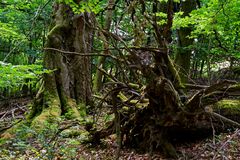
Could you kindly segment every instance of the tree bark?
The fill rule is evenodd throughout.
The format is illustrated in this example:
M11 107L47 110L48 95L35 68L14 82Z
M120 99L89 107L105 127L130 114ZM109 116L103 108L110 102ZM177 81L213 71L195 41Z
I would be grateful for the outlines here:
M38 99L33 106L33 109L28 118L33 120L32 125L41 124L42 121L53 119L61 115L64 115L68 118L80 119L78 111L78 106L83 107L89 103L91 99L91 60L89 56L80 56L61 53L55 50L46 50L44 57L44 68L55 71L44 76L44 89L39 95ZM54 3L54 17L52 27L47 37L46 48L54 48L59 50L83 53L87 53L91 52L92 42L93 44L92 14L87 12L79 14L74 14L71 8L67 5L63 3Z
M178 69L179 67L179 74L183 83L186 83L188 79L190 69L190 65L191 59L192 50L189 48L188 47L193 44L193 39L189 38L190 35L192 30L190 25L189 27L184 28L180 28L177 33L178 35L178 50L176 54L176 57L175 62L177 66ZM181 11L183 11L183 17L188 16L189 16L190 12L196 8L196 4L195 0L187 0L182 2L181 3Z

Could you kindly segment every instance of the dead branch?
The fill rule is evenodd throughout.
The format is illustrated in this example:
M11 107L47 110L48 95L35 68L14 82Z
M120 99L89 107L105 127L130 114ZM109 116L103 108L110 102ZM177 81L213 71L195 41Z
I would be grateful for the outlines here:
M8 113L8 111L6 111L3 115L0 120L2 120Z
M208 107L205 107L205 112L212 116L217 118L221 120L222 121L224 121L238 127L240 127L240 123L234 121L219 114L215 112L213 112L212 108Z
M0 115L1 116L0 120L2 120L7 116L11 114L12 117L15 118L15 112L20 111L25 112L27 110L26 107L27 106L21 106L23 107L18 107L8 111L1 112Z
M209 105L213 104L222 99L231 95L232 95L231 93L239 93L240 95L239 86L240 85L233 85L237 83L234 81L225 80L221 82L220 82L206 88L199 91L191 97L188 100L185 104L185 107L187 111L192 111L196 112L200 110L198 109L203 109L203 107Z
M185 88L188 89L196 90L208 88L210 86L203 85L189 84L184 84Z
M6 127L1 128L0 131L0 135L5 131L10 128L22 121L22 119L19 119L18 121Z
M119 58L115 57L115 56L107 54L98 54L90 52L86 53L73 52L61 50L54 48L44 48L44 50L50 50L58 52L65 54L68 54L80 56L101 56L110 57L114 59L119 60Z
M206 94L208 94L216 91L221 89L225 89L229 87L231 85L236 84L236 81L224 80L224 81L217 83L207 88L206 89L204 92Z
M213 160L215 160L217 156L218 153L229 143L232 139L238 135L240 130L238 128L232 136L231 134L231 137L218 149L213 158Z
M5 123L3 122L11 123L13 119L11 118L13 117L7 117L9 118L5 118L1 120L0 119L0 123ZM23 119L26 118L22 115L15 115L15 119Z

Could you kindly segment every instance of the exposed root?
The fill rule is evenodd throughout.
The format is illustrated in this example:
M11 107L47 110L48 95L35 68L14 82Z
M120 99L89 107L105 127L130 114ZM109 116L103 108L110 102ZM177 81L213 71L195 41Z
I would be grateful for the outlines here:
M1 136L1 137L6 139L14 137L14 136L17 131L17 130L23 123L29 126L35 130L42 131L40 130L44 129L46 123L57 123L59 124L61 120L60 116L63 115L68 119L75 120L79 122L82 120L80 115L78 111L78 107L75 101L69 98L65 100L64 106L59 97L44 91L41 95L38 95L38 99L35 99L32 105L31 112L27 115L26 120L25 120L20 123L12 125L9 127L1 131L4 132Z
M75 100L68 98L65 106L63 106L65 113L66 118L71 119L75 119L81 121L82 119L78 110L78 105L77 105Z
M36 113L32 113L32 115L37 115L33 117L32 118L31 126L34 128L38 128L41 129L44 125L45 122L56 122L60 118L62 110L61 111L61 106L60 99L56 96L50 94L44 93L43 100L43 104L37 105L34 104L33 109ZM31 121L31 119L28 120Z
M5 139L9 139L14 137L16 135L14 134L19 125L22 120L21 118L20 120L19 120L11 125L3 128L0 130L0 138L4 140Z

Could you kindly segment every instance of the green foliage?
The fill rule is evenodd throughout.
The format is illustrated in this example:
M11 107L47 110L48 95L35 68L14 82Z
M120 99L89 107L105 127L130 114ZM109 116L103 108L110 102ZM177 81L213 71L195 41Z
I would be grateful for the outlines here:
M19 32L15 26L13 26L10 24L0 22L0 29L1 39L3 40L7 40L11 39L12 41L16 41L20 40L25 41L26 39L25 35L24 35L20 33L19 35Z
M73 0L63 0L66 4L70 5L74 12L78 14L80 13L87 12L91 12L96 14L103 10L106 6L107 2L106 0L90 0L80 1L80 3L78 4ZM62 0L59 1L62 2Z
M46 122L44 125L43 129L41 131L37 130L35 130L27 125L23 124L20 125L16 131L16 137L12 139L7 140L4 144L1 144L0 157L0 159L19 159L21 158L26 159L42 159L44 160L53 159L60 156L64 159L72 159L76 157L77 152L77 146L80 144L78 140L71 139L67 141L63 142L58 140L59 135L58 134L58 124L51 124Z
M167 3L169 0L158 0L159 2L163 2ZM180 3L180 0L174 0L172 1Z
M40 65L20 65L2 64L0 62L0 78L1 76L0 83L0 88L3 87L15 87L26 84L27 85L36 83L41 77L42 74L44 73L48 73L52 72L48 70L43 70L43 67ZM29 81L26 81L27 80Z
M178 29L182 27L188 27L190 26L194 28L190 37L195 38L205 37L211 44L210 49L211 47L210 53L217 54L225 54L237 57L240 57L239 48L240 41L238 37L240 25L240 18L239 20L240 12L240 1L236 0L228 0L224 1L212 0L207 0L203 2L203 6L197 10L193 10L190 14L190 16L182 17L183 12L175 13L173 27L173 29Z
M157 14L156 12L156 16L160 18L160 20L158 22L159 25L163 25L167 23L167 14L162 12L158 12Z
M0 54L0 61L3 60L10 63L15 64L21 64L34 63L39 55L41 55L41 50L45 40L45 36L47 32L47 28L50 23L50 16L49 16L51 9L51 5L50 5L52 1L42 0L29 1L13 0L9 0L7 1L3 1L0 5L0 49L1 47ZM17 59L16 57L23 54L27 57L28 61L22 62L21 58Z
M0 91L2 92L7 89L8 90L6 95L9 96L18 92L22 91L22 89L25 85L26 86L29 88L31 88L36 91L38 87L37 83L41 78L43 74L47 74L53 72L49 70L44 70L42 66L40 65L13 65L0 62L0 78L1 76L0 83Z

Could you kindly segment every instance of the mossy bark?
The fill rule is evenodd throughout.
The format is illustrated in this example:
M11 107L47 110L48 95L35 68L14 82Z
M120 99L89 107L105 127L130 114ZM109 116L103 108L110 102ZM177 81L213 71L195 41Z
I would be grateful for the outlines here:
M45 126L43 124L46 122L56 123L62 115L69 119L74 119L81 120L78 110L78 104L83 104L86 106L91 101L91 61L90 57L80 56L61 53L51 49L57 49L57 50L74 52L85 53L91 52L91 48L93 40L92 19L92 13L87 13L75 14L69 6L63 3L54 3L54 16L51 29L47 37L47 41L45 47L46 49L44 55L44 68L54 71L44 75L44 82L40 92L37 96L32 105L30 114L27 117L27 123L34 128L40 129ZM12 133L9 129L9 133Z
M64 51L69 51L73 52L86 53L90 52L93 38L93 30L91 29L92 21L92 17L91 13L83 13L79 15L74 14L71 8L67 5L63 3L56 3L54 6L54 13L53 26L47 37L47 43L45 47L49 49L45 51L44 60L44 66L46 69L55 70L55 71L44 76L45 84L44 82L44 87L42 104L38 105L34 105L33 110L41 113L31 113L39 116L34 117L32 124L37 125L46 120L56 119L61 115L66 115L67 118L80 120L80 115L78 111L78 104L83 103L86 105L90 102L91 96L91 76L90 57L83 57L61 53L50 49L52 48ZM42 109L34 109L34 107L42 107Z

